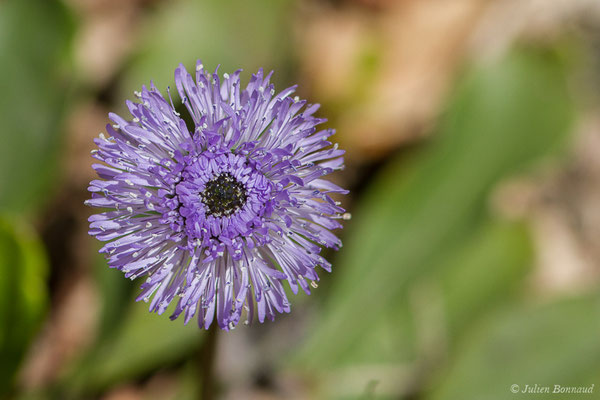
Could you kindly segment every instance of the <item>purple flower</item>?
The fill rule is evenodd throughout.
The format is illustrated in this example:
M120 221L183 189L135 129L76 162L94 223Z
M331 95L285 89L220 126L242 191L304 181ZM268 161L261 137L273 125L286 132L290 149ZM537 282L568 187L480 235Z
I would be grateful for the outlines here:
M276 312L290 312L290 306L281 281L287 280L293 293L297 293L299 287L310 294L309 280L314 288L319 278L315 270L317 264L329 272L332 265L319 254L322 246L338 249L342 242L329 230L341 228L339 220L350 217L329 194L348 192L325 179L324 175L343 168L343 151L326 140L334 130L315 130L324 120L313 116L318 107L291 95L296 87L289 88L277 94L261 70L251 78L246 88L240 88L239 70L232 75L207 72L198 61L194 80L181 64L175 71L176 87L194 125L189 127L176 110L169 93L169 101L152 85L136 95L140 102L127 102L132 121L110 113L114 126L107 125L108 139L101 133L92 155L105 164L95 164L94 168L101 179L92 181L89 188L93 196L85 204L110 210L90 216L90 235L107 242L99 252L105 253L110 267L120 269L131 279L146 276L138 300L150 301L150 311L162 314L174 299L176 303L171 320L183 313L186 323L197 314L199 327L208 328L215 317L219 326L226 331L236 326L243 314L248 324L256 313L261 324L266 317L273 320Z

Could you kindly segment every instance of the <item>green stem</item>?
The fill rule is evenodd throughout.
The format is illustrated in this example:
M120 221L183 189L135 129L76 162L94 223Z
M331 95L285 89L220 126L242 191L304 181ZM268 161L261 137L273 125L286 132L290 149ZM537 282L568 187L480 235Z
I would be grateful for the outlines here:
M211 400L215 398L215 379L214 368L216 352L217 342L218 327L216 323L213 323L209 329L206 338L204 346L202 348L200 356L200 368L201 382L202 386L199 394L201 400Z

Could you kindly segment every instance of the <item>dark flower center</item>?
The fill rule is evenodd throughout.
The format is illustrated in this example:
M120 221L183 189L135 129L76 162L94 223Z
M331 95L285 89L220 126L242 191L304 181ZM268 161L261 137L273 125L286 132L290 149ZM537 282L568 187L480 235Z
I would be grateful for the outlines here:
M200 195L202 201L207 209L207 215L212 215L216 217L227 216L232 214L246 204L247 196L245 186L229 173L221 173L220 175L206 183L204 191Z

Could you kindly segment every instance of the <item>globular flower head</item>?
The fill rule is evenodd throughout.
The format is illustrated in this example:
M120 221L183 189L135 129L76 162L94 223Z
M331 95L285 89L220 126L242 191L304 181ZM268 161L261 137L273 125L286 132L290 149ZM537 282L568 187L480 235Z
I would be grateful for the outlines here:
M319 279L315 269L318 265L330 272L332 265L319 254L322 246L338 249L342 242L330 231L341 227L339 220L349 215L329 195L348 192L322 177L343 167L343 151L327 140L334 132L315 128L325 120L313 116L318 107L292 96L295 86L277 94L262 70L253 75L245 89L240 87L240 70L231 75L208 73L198 61L194 79L181 64L174 73L177 90L194 126L188 126L176 110L169 94L168 100L152 85L135 94L140 101L127 103L131 120L109 113L114 125L107 125L108 138L100 134L93 156L104 163L93 165L100 179L90 182L91 199L86 204L110 210L90 216L90 234L107 243L100 251L106 254L109 266L123 271L130 279L145 277L138 300L150 301L150 311L162 314L173 300L176 304L171 319L184 314L185 324L197 314L199 327L208 328L215 317L220 328L230 329L237 325L244 313L247 323L257 314L259 322L291 309L282 282L287 281L294 294L301 288L308 294Z

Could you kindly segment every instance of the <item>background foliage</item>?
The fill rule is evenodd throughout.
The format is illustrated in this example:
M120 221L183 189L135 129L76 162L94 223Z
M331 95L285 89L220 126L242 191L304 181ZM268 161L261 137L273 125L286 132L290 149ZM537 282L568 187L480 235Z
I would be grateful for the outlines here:
M440 4L434 0L229 1L161 0L6 0L0 2L0 130L0 399L195 399L210 385L213 398L235 399L292 398L497 399L545 396L510 392L511 385L568 386L600 386L600 116L598 39L600 30L600 5L595 1L470 0ZM148 313L146 305L133 302L137 286L106 266L87 230L86 187L93 174L89 153L111 110L124 113L124 100L152 79L160 89L173 84L173 70L180 62L189 67L199 58L224 73L243 67L247 76L258 68L273 69L279 89L299 82L301 95L323 105L321 112L338 131L336 138L347 151L347 169L333 179L353 192L342 200L354 216L341 233L345 247L337 254L327 253L335 267L312 296L293 297L293 312L265 325L256 325L213 337L195 327ZM552 395L558 399L584 395ZM216 346L215 359L206 356Z

